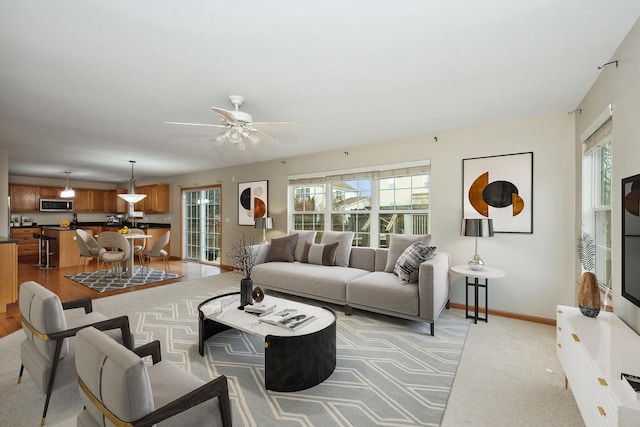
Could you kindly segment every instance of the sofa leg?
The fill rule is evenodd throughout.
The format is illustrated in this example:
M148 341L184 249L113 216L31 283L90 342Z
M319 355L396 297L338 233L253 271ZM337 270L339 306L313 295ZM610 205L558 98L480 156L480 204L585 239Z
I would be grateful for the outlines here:
M435 322L433 322L430 324L430 328L431 336L435 336Z
M450 309L450 300L447 300L447 302L445 306L446 309Z
M345 305L344 312L346 316L351 316L352 314L352 307L349 305Z

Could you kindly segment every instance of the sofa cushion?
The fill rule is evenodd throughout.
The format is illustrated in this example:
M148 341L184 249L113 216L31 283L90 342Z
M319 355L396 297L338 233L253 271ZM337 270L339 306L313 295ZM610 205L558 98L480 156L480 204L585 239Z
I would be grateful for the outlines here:
M396 275L392 273L380 272L373 272L357 278L349 282L346 291L347 303L363 308L382 309L407 315L416 316L420 315L419 310L420 298L418 288L418 284L403 284Z
M306 242L315 243L315 240L317 232L315 231L306 231L296 230L290 232L289 235L297 235L297 241L295 249L295 260L299 262L302 258L302 254L304 250L304 243Z
M305 242L301 262L329 266L335 266L336 251L338 247L338 243L328 244L313 244L309 242Z
M415 242L408 247L401 255L395 265L394 272L403 283L416 283L418 280L419 267L421 263L433 257L436 249L436 247L424 245L422 242Z
M344 232L324 231L321 241L321 244L339 243L336 253L336 266L348 267L349 265L350 254L354 233L352 232Z
M293 294L342 303L346 300L346 285L349 281L369 273L368 271L354 268L309 264L296 262L292 263L273 262L256 265L252 271L252 278L254 285L285 292L289 292ZM391 276L399 280L392 274Z
M425 245L429 246L431 239L431 235L414 235L394 234L390 234L390 238L389 251L387 259L387 263L384 272L393 272L398 259L407 247L416 242L421 242Z
M295 258L295 249L298 239L298 235L290 235L280 238L272 239L271 242L269 251L266 258L266 262L293 262Z

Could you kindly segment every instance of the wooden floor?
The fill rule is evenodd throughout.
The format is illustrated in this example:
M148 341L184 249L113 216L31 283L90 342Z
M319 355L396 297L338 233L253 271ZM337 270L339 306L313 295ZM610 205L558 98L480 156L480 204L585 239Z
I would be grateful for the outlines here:
M66 275L75 273L76 267L57 268L44 270L33 264L37 262L37 257L32 259L21 257L19 261L19 270L18 275L19 283L32 280L39 283L58 295L62 302L88 297L95 299L128 292L134 292L139 290L218 274L227 271L216 266L192 262L176 261L170 261L170 272L179 273L182 277L152 284L136 286L131 288L100 293L64 277ZM3 337L21 328L21 319L17 302L8 306L6 313L0 313L0 337ZM150 266L157 269L164 270L162 260L151 262ZM86 271L98 268L94 260L87 265Z

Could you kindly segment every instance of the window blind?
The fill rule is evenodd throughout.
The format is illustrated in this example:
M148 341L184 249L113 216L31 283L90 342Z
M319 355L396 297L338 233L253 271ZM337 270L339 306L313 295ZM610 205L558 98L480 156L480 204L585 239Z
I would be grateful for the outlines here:
M583 142L584 154L588 155L599 149L607 143L611 141L612 133L612 117L609 117L596 131Z
M320 176L298 177L289 177L289 185L304 185L321 184L331 182L362 179L380 179L396 177L401 177L426 174L430 173L430 164L416 165L411 166L388 169L361 171L351 172L347 171L339 173Z

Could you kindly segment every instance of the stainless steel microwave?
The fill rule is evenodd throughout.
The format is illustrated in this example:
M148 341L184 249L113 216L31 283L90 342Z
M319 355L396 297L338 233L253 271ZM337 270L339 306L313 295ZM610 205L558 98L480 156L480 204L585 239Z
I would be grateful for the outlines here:
M59 199L40 199L40 211L45 212L71 212L74 208L72 199L65 200Z

